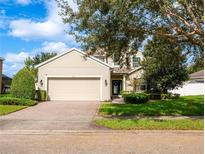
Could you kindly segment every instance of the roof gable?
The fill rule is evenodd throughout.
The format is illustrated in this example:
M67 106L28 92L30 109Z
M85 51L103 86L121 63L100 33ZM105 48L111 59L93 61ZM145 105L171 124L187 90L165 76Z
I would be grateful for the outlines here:
M35 68L38 68L47 64L65 55L71 52L75 52L84 56L87 54L75 48L71 48L73 49L70 49L67 51L52 58L47 60L47 61L41 63L35 66ZM103 62L92 56L90 56L86 58L89 59L103 66L111 68L111 66L104 62Z

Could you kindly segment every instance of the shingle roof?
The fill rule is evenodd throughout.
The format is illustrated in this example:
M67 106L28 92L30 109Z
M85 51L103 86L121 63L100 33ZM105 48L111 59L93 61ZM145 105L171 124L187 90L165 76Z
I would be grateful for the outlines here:
M134 69L121 68L117 67L115 68L113 68L113 73L117 73L121 74L128 73Z
M2 74L2 78L6 80L11 80L13 79L9 77L4 74Z
M139 69L141 69L141 67L134 68L132 69L127 69L125 66L124 68L116 67L117 68L113 68L113 73L120 74L129 74Z
M190 78L192 79L197 78L204 78L204 70L203 70L190 74Z

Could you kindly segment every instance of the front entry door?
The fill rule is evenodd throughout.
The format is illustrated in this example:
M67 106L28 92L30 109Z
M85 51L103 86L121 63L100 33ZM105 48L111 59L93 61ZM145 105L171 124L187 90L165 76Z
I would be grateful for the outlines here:
M115 95L119 95L122 88L121 89L122 85L122 81L120 80L113 80L112 83L112 94Z

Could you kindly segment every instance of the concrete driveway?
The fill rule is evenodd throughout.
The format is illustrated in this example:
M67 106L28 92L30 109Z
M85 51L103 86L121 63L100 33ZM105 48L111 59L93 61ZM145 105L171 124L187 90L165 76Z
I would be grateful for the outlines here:
M48 102L44 102L32 107L28 107L28 108L5 116L1 116L0 119L0 130L88 130L97 129L98 127L93 124L92 120L95 114L100 103L99 102L85 101L76 102L74 101L71 102L67 101L52 101Z

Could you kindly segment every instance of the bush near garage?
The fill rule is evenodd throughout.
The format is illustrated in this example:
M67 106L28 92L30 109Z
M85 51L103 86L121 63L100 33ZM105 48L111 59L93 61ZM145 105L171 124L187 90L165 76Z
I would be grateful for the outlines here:
M28 70L30 69L24 68L20 70L14 77L12 81L11 90L12 97L13 96L18 98L33 99L35 98L35 81L33 76L31 72L31 71Z
M37 90L36 93L38 102L39 101L46 101L46 95L47 97L46 92L45 90Z
M124 99L124 102L130 104L139 104L146 103L149 99L149 95L144 93L137 93L131 92L133 93L125 93L122 95Z
M0 105L15 105L28 106L32 106L37 104L37 101L28 99L21 98L9 97L0 97Z

